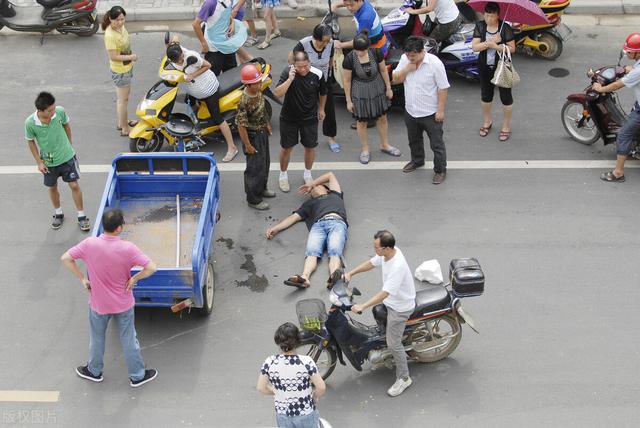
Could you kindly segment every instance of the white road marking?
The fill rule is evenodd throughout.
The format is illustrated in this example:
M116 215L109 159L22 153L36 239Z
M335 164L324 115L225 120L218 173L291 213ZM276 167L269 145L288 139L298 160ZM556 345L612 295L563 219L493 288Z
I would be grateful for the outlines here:
M486 170L509 169L606 169L615 167L615 161L599 160L489 160L485 161L448 161L447 170ZM313 169L323 171L338 171L397 170L401 169L407 162L393 161L387 162L372 162L367 165L363 165L358 162L315 162ZM0 175L40 174L34 165L26 166L0 166ZM112 165L107 164L80 165L81 173L108 173ZM245 163L233 163L227 164L219 162L218 167L221 172L243 172L245 168ZM289 166L289 171L304 171L304 162L292 162ZM628 161L625 168L640 168L640 162L634 161ZM279 171L279 163L271 163L271 171ZM433 169L433 163L427 162L424 168Z
M10 390L0 390L0 403L5 402L59 402L60 391L32 391Z

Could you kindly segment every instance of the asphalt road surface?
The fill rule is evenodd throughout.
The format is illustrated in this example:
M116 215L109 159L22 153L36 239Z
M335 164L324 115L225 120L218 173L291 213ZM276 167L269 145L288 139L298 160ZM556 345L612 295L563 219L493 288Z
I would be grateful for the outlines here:
M640 419L638 304L638 223L640 170L628 168L626 184L606 184L597 178L603 170L592 165L614 160L613 147L582 146L567 138L558 116L566 95L587 86L586 69L617 62L617 51L631 27L575 26L559 60L551 62L517 56L515 64L524 81L514 92L515 108L512 139L500 144L495 130L484 140L476 134L481 122L478 85L452 77L444 132L451 166L444 185L430 185L431 172L425 168L408 175L399 170L410 159L401 109L390 112L390 142L404 152L399 162L378 152L376 132L371 129L372 165L356 165L360 147L343 104L338 102L340 154L331 153L321 136L317 159L336 171L345 193L351 229L345 258L351 267L373 254L372 233L385 227L393 231L412 268L427 259L438 258L444 269L454 257L478 257L487 275L485 295L463 302L480 328L480 336L464 326L462 343L452 357L435 364L410 364L414 385L397 399L385 395L395 375L389 370L359 372L339 365L328 381L328 392L318 405L322 415L336 427L410 427L427 426L474 427L634 427ZM0 269L3 273L0 354L0 410L3 426L138 427L208 426L213 427L262 427L274 425L272 400L254 391L261 362L276 349L271 336L280 323L295 320L295 301L306 296L325 299L326 259L312 279L312 289L301 292L282 285L283 278L300 272L307 229L300 224L268 241L263 237L266 228L301 205L303 196L279 193L268 212L251 211L244 201L241 154L233 163L237 169L222 171L221 192L222 217L215 235L216 296L214 313L207 319L163 310L137 310L136 325L146 363L160 371L158 379L139 389L130 389L116 331L109 330L103 384L93 384L77 378L73 368L86 362L88 346L87 295L78 282L59 263L60 254L86 236L69 220L59 232L49 229L51 207L38 173L18 168L34 165L23 138L23 123L39 90L51 90L70 115L80 165L108 165L114 154L128 150L128 142L115 131L115 95L108 72L102 37L50 36L41 47L39 36L2 33L0 40L1 101L0 190ZM161 32L145 31L132 34L133 51L138 53L130 111L155 81L163 47ZM87 213L94 220L106 173L84 173L81 180ZM282 70L287 52L303 30L296 27L262 53L274 66L276 77ZM354 282L367 298L380 289L380 271L357 276ZM278 123L275 119L270 155L277 160L279 136ZM73 207L68 190L62 187L63 206L71 220ZM220 142L207 147L220 159L226 149ZM555 67L568 70L568 76L554 79L548 72ZM292 186L302 185L302 171L290 171ZM553 168L534 168L535 161L558 161ZM181 35L188 47L198 47L190 33ZM489 161L516 161L511 169ZM620 97L628 107L632 99L628 90ZM303 151L297 148L292 160L300 163ZM273 167L270 183L276 189L277 173ZM20 398L18 391L32 391L30 398ZM357 317L371 322L370 313Z

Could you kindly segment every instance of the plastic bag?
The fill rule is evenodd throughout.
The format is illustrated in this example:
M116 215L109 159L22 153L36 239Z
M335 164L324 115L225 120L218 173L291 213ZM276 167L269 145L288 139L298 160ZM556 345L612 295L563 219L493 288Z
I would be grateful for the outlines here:
M421 281L425 281L434 284L441 284L443 281L443 276L440 264L436 259L424 261L421 265L417 267L414 274L415 278Z

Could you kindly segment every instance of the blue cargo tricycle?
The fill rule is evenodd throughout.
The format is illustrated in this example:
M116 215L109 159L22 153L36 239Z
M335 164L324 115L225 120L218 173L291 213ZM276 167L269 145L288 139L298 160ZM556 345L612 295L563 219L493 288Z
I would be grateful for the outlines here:
M219 197L219 174L214 156L204 153L164 153L144 154L119 154L113 161L106 183L97 218L101 219L104 209L117 207L123 211L126 223L121 237L134 243L157 264L158 270L154 275L139 282L133 291L137 307L172 307L174 312L186 308L194 307L203 315L209 315L213 309L214 287L213 265L211 259L215 226L218 217ZM102 226L98 220L93 229L92 236L98 236L102 231ZM132 270L133 275L140 268Z

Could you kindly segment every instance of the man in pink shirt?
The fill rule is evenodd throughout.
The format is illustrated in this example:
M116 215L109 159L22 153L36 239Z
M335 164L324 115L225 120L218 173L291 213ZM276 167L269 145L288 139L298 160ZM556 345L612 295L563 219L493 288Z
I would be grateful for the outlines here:
M156 266L135 244L122 240L119 236L122 232L125 223L122 211L118 209L106 210L102 217L103 235L87 238L67 251L61 258L62 263L78 278L89 293L90 347L90 357L87 365L78 367L75 372L82 378L96 382L102 382L103 360L106 330L111 317L117 323L120 339L128 370L131 387L137 387L154 379L157 375L157 370L145 368L136 334L134 322L134 308L135 302L132 290L138 281L152 275L157 270ZM76 263L79 258L87 267L90 280L85 276ZM131 277L130 270L137 266L144 267L141 271Z

